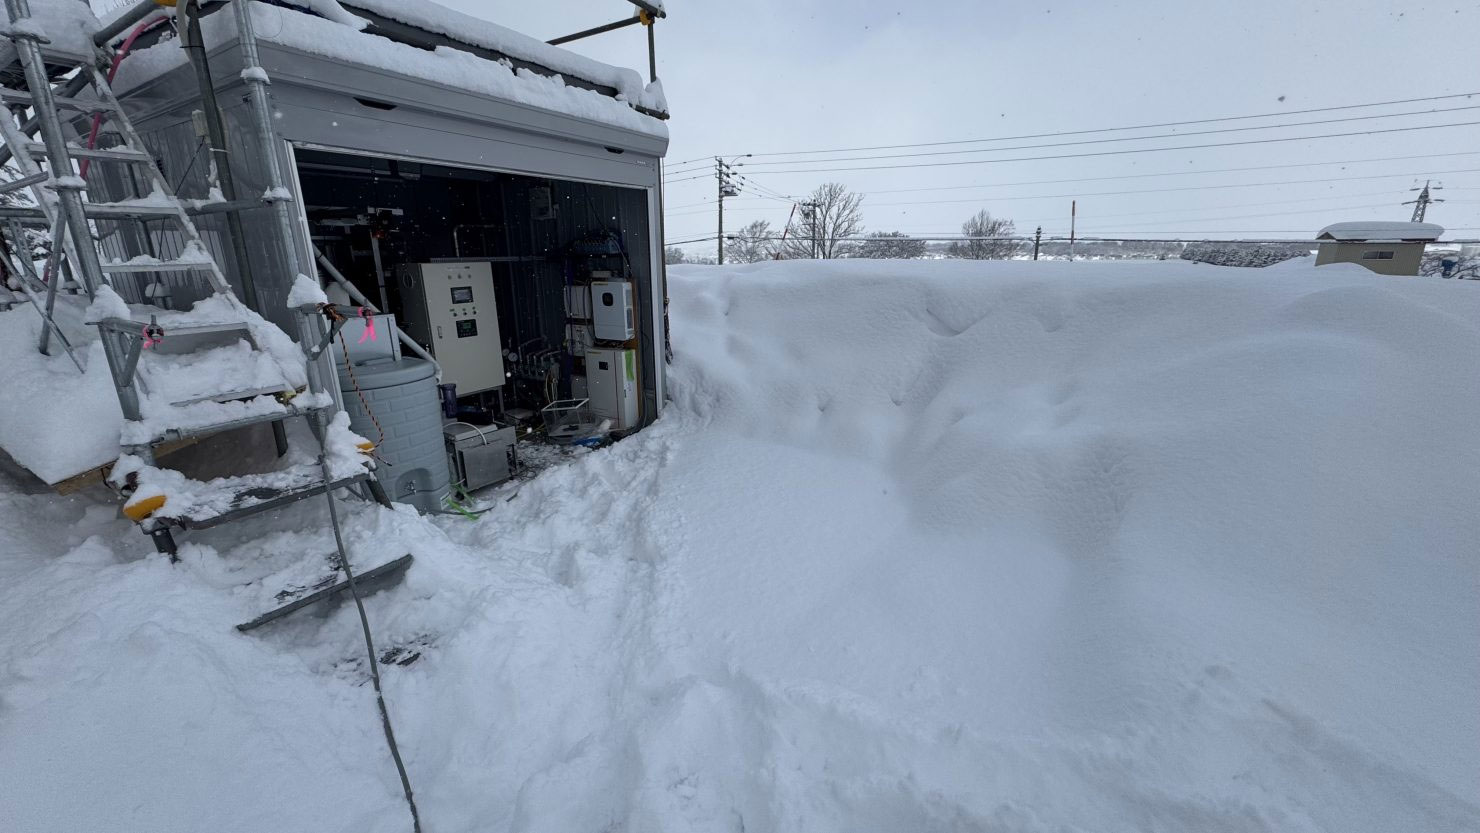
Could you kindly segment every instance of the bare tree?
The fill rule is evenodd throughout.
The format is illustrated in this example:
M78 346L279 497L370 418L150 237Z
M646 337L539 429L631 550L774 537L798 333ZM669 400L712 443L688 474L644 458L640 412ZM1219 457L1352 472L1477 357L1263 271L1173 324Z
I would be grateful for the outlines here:
M949 250L950 256L971 259L1006 259L1012 257L1020 247L1019 241L1011 239L1016 228L1012 220L1003 218L995 218L984 208L962 224L962 235L970 239L952 244Z
M912 238L903 232L891 232L873 233L861 242L853 254L853 257L879 259L910 259L923 257L926 250L926 241Z
M725 258L727 262L738 263L753 263L770 258L774 247L769 221L757 220L740 229L725 243Z
M862 232L861 203L864 195L851 192L841 183L827 183L818 187L801 206L787 227L784 257L791 259L823 258L830 259L842 256L853 246L846 239Z
M677 246L669 246L664 249L665 264L669 265L686 263L686 256L684 250Z

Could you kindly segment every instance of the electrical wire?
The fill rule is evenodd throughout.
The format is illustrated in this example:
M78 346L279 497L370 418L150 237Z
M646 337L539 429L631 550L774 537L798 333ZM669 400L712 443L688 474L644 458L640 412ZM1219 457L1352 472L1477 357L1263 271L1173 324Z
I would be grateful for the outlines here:
M869 156L838 157L827 159L809 159L751 163L750 170L763 166L769 167L802 164L810 164L904 158L946 156L953 155L1116 143L1171 138L1267 130L1417 115L1422 115L1480 109L1480 104L1466 106L1389 114L1357 116L1274 125L1247 126L1196 131L1098 139L1090 139L1062 142L960 150L935 151Z
M345 572L347 584L356 606L362 630L373 687L376 694L384 734L401 782L405 799L412 817L414 833L421 833L419 814L407 772L398 747L382 688L378 667L378 659L364 605L343 539L333 489L326 488L324 492L329 504L331 522L339 557L339 565ZM320 462L325 485L333 483L327 454L320 454Z
M1201 170L1189 170L1066 179L1028 181L1004 183L989 183L892 189L870 189L870 194L920 192L1007 187L1027 185L1057 184L1165 177L1193 176L1220 173L1241 173L1257 171L1398 161L1404 161L1480 155L1480 151L1463 151L1446 153L1298 163ZM1328 180L1306 180L1294 182L1315 182Z
M1146 153L1244 146L1378 135L1426 130L1476 126L1480 121L1425 125L1289 137L1275 137L1224 142L1149 148L1137 148L1081 153L980 160L970 160L865 166L753 171L756 176L807 173L827 173L838 172L960 166L1112 156Z
M999 202L1066 198L1083 199L1088 197L1187 192L1300 184L1356 181L1460 173L1480 173L1480 168L1427 172L1422 172L1246 183L1230 183L1213 185L1113 191L1001 196L974 198L867 203L869 208L926 205ZM665 216L679 217L705 213L713 207L713 201L676 206L665 212ZM772 206L741 206L729 208L733 212L774 210ZM697 211L676 210L708 205ZM1292 201L1277 201L1268 204L1279 204Z
M1002 141L1013 141L1027 139L1171 127L1265 118L1276 118L1317 113L1465 98L1480 95L1480 91L1357 104L1311 108L1273 113L1252 114L1115 127L1085 129L985 138L939 141L850 148L834 148L794 151L775 151L750 154L753 157L870 151ZM675 163L680 166L688 163Z

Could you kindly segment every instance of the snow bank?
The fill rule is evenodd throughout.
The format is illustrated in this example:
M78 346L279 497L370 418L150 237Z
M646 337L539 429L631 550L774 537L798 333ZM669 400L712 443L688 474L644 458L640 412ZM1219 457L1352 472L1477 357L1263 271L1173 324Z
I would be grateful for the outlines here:
M607 67L607 74L593 71L598 82L620 81L618 99L590 90L567 86L559 75L549 76L513 67L507 62L491 61L464 51L445 47L429 51L370 35L343 24L288 9L253 2L254 27L259 40L335 60L427 80L453 88L628 129L650 135L667 137L667 126L660 120L637 112L627 103L662 104L662 88L647 92L635 72ZM188 62L176 38L133 53L122 65L113 87L121 93ZM232 15L218 12L202 20L203 36L209 45L224 43L236 37ZM436 7L435 15L423 8L432 4L386 4L396 10L395 18L432 16L438 20L449 20L458 13ZM561 50L545 47L568 56L572 65L604 67ZM495 25L466 18L518 38L525 38Z
M488 498L478 522L354 506L346 525L349 549L361 570L411 551L417 558L401 585L366 601L380 649L414 664L382 664L386 692L427 830L449 831L689 830L1362 831L1480 829L1480 655L1476 655L1480 453L1471 429L1480 401L1473 370L1480 306L1473 282L1378 277L1358 267L1289 264L1258 272L1181 263L847 262L672 269L675 403L656 427ZM322 580L331 543L320 502L194 538L173 570L105 506L0 493L10 523L0 528L0 741L0 829L406 830L408 822L369 692L353 607L287 621L245 638L230 628L274 605L277 591Z
M51 484L111 462L118 454L122 418L101 344L81 322L86 310L73 296L59 296L56 317L75 346L86 373L80 373L60 345L52 341L53 356L43 356L37 351L42 321L29 304L22 304L9 311L0 312L0 368L0 445L15 461Z

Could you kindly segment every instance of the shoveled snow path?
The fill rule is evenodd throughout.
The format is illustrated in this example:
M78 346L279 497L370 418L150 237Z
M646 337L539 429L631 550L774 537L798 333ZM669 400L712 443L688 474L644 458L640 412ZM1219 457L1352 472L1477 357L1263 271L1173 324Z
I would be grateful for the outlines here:
M403 584L368 601L380 646L422 650L416 664L384 667L388 695L428 830L1480 831L1480 724L1471 699L1480 682L1476 495L1480 450L1471 438L1480 298L1467 283L1379 278L1354 268L1240 270L1184 265L911 263L772 264L674 274L675 403L658 426L493 496L480 522L359 508L348 526L360 568L412 551L418 558ZM352 607L239 636L230 627L269 607L276 589L320 577L314 555L330 550L321 502L198 537L172 569L100 499L1 494L0 567L0 772L0 830L408 830L367 687Z

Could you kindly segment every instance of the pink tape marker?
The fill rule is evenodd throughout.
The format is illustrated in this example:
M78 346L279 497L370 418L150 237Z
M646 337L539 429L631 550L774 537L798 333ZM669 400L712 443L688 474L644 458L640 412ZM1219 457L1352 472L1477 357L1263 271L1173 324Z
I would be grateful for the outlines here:
M356 344L363 344L367 339L370 341L377 341L377 336L375 326L375 320L373 316L369 315L367 310L361 307L361 317L365 320L366 324L365 328Z

